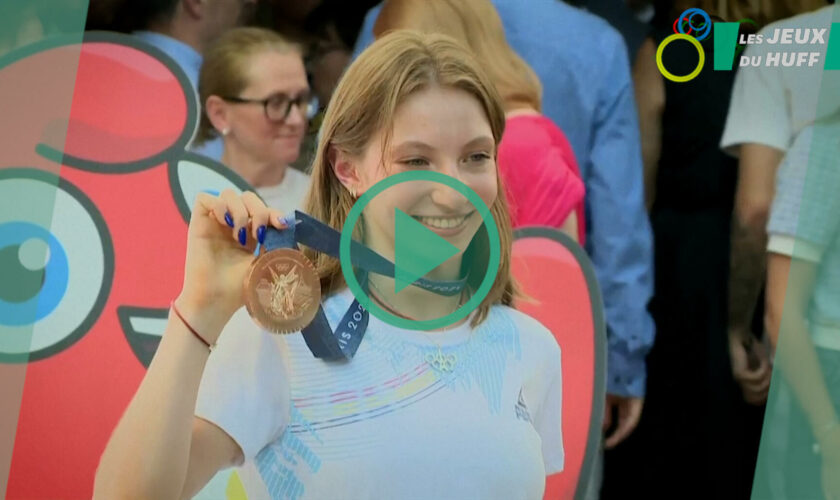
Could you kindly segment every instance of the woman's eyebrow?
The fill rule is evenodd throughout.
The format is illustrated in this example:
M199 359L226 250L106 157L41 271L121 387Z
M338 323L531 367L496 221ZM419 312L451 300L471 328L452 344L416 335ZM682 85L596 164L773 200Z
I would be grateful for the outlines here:
M491 148L495 146L495 141L492 137L484 135L475 138L471 140L464 145L464 149L475 147L491 147Z
M394 146L392 150L395 155L401 154L405 152L410 151L431 152L435 150L435 148L424 142L411 140L400 143Z

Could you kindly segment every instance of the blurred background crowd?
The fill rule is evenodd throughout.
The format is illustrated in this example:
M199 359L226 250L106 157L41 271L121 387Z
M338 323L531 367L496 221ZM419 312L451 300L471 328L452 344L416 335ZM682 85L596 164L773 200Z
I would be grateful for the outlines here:
M696 78L684 83L667 80L657 66L657 49L682 21L700 30L700 18L677 20L686 9L698 7L714 21L741 22L740 33L770 32L777 28L828 28L840 15L823 0L474 0L90 0L86 29L118 31L143 39L173 58L195 87L203 113L192 149L227 165L255 187L268 204L285 211L300 207L308 186L307 171L321 119L344 69L367 45L390 30L405 28L443 32L461 40L474 51L504 97L507 124L498 159L516 225L548 225L564 230L584 246L594 263L603 296L608 327L607 408L602 466L592 481L601 498L637 497L747 498L752 488L774 363L781 364L795 402L787 426L805 433L798 448L788 439L790 461L813 461L808 477L782 485L783 498L807 498L820 488L820 470L840 470L837 420L840 325L837 259L836 167L840 86L821 71L794 67L712 69L713 36L701 41L707 62ZM14 13L24 17L0 33L0 55L63 28L39 22L39 9L78 9L77 0L33 0ZM670 43L660 56L671 74L688 74L698 65L698 51L689 43ZM770 48L750 45L743 54L755 56ZM779 330L786 332L786 355L779 351Z

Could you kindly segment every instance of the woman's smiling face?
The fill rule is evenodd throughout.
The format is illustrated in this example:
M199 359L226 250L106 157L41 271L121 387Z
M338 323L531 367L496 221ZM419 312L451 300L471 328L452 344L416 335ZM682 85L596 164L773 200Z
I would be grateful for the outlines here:
M489 121L479 101L464 90L434 86L413 93L396 109L391 137L383 159L382 148L383 136L381 132L371 141L356 168L360 182L356 189L360 194L387 176L401 172L423 170L439 172L459 180L475 192L489 208L498 194L495 142ZM394 259L395 209L399 209L464 252L483 221L481 216L467 198L448 186L429 181L410 181L395 185L375 197L363 210L366 243L384 256Z

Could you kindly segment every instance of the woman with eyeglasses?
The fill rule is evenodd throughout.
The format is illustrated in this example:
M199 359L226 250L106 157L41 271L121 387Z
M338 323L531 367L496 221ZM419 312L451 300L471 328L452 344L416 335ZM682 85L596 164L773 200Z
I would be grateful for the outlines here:
M224 145L223 162L252 185L268 206L287 213L301 207L309 184L309 176L288 166L298 158L308 120L317 112L317 101L310 92L300 48L270 30L248 27L234 29L223 35L207 52L200 72L198 89L201 102L204 106L196 140L199 144L221 134Z

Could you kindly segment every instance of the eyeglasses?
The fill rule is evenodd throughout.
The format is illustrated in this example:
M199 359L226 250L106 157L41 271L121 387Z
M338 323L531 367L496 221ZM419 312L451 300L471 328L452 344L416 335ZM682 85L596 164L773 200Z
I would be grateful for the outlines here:
M282 93L276 93L264 99L251 99L233 96L221 97L226 101L235 103L252 104L259 104L263 106L266 118L269 120L278 122L286 120L291 110L293 104L301 110L307 119L313 118L318 111L318 101L317 96L312 96L308 93L303 93L294 98Z

